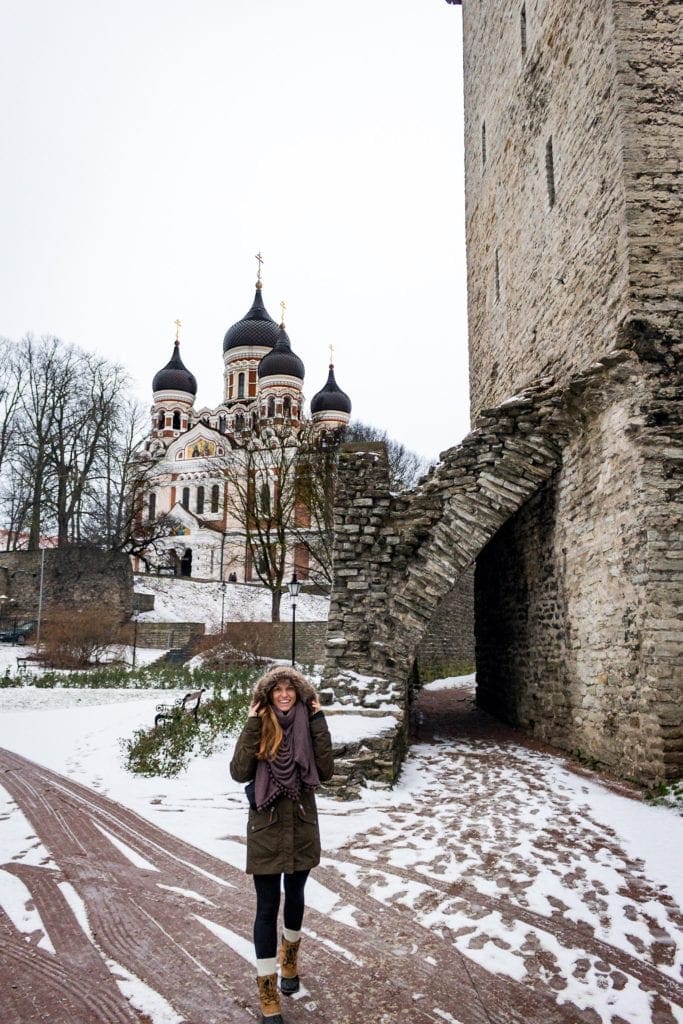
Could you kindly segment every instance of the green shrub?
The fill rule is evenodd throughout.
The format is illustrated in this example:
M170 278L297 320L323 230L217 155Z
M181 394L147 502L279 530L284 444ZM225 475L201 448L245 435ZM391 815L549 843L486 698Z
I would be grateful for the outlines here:
M193 714L177 709L156 728L139 729L123 744L127 768L134 773L149 776L175 777L187 764L194 754L210 755L226 737L237 730L244 720L255 680L263 670L238 668L231 671L227 679L225 670L220 673L221 678L214 681L212 695L200 704L197 724ZM192 675L195 690L204 683L198 679L201 669Z

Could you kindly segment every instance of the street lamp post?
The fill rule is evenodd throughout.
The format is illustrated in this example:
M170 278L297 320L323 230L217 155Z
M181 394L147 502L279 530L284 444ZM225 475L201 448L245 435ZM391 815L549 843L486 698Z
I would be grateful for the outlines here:
M45 550L41 548L40 571L39 592L38 615L36 641L36 655L40 653L42 615L44 586L44 574Z
M297 579L296 571L294 571L292 579L288 585L288 589L292 606L292 646L291 665L295 666L296 636L296 603L300 590L301 585Z
M137 642L138 628L138 621L139 609L135 609L133 612L134 630L134 635L132 657L132 668L135 669L136 665Z
M8 595L4 594L0 594L0 625L1 627L4 615L5 604L9 600Z

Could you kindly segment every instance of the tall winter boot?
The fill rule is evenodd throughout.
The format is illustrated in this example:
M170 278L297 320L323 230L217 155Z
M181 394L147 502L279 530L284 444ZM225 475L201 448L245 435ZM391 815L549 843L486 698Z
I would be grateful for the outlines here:
M298 973L298 953L301 939L297 937L296 941L292 941L283 935L280 953L280 960L281 976L280 987L283 994L287 995L291 995L299 990L300 984Z
M262 1013L261 1024L284 1024L280 1011L281 1010L279 994L277 986L277 975L274 973L269 975L259 976L257 978L259 993L260 1008Z

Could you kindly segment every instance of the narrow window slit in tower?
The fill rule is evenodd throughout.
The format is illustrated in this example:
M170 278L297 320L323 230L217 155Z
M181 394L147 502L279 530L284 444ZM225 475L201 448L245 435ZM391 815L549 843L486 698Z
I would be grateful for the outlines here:
M554 164L553 141L551 135L546 144L546 174L549 205L551 208L554 206L556 197Z
M482 122L481 136L482 154L482 165L485 166L487 157L486 140L486 126L485 122Z
M525 57L527 50L527 30L526 7L523 3L520 13L520 24L521 48L522 56Z
M500 263L499 248L496 248L494 256L494 293L496 302L500 301Z

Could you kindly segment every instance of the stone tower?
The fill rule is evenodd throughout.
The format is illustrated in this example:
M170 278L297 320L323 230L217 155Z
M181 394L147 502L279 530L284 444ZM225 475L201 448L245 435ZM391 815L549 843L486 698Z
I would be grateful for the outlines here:
M561 747L581 751L627 775L650 779L679 776L683 765L682 672L683 497L681 493L681 358L683 213L678 189L683 137L681 74L683 29L680 2L671 0L463 0L469 340L472 414L497 406L537 378L550 378L576 392L573 432L554 477L490 541L476 562L478 700L482 705ZM586 389L579 382L599 361L607 368L619 359L619 370Z

